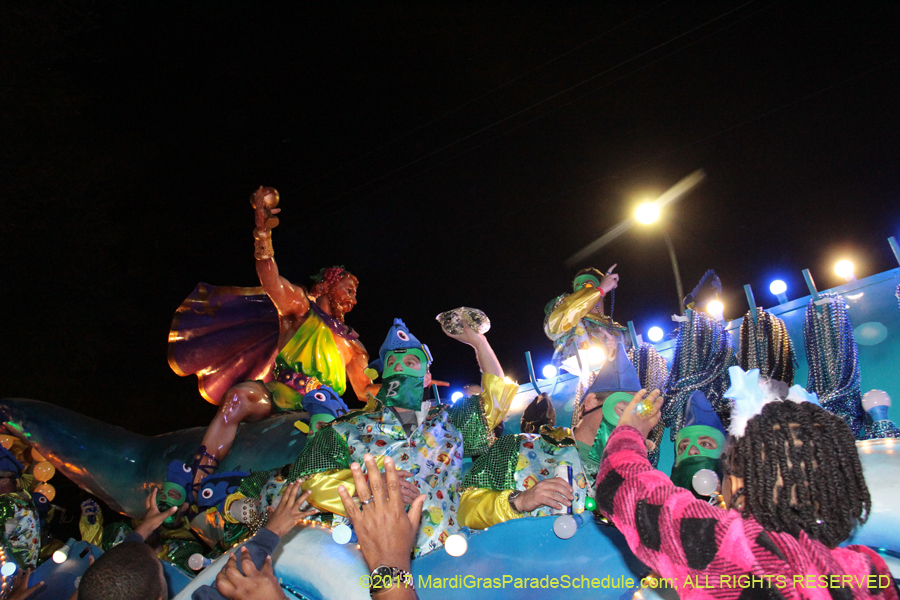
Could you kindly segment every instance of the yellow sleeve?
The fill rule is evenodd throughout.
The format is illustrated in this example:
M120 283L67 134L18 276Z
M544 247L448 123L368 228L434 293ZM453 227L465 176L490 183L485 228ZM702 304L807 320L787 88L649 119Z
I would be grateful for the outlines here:
M102 546L103 521L103 517L102 513L98 511L94 525L89 523L87 515L82 515L79 522L79 528L82 540L96 546Z
M603 296L599 288L586 287L569 295L551 312L546 323L545 332L551 340L555 341L567 332L577 326L578 322L590 312Z
M508 500L509 496L514 490L497 491L484 488L469 488L462 493L458 513L458 519L460 524L471 529L484 529L499 523L524 516L524 513L520 513L512 509Z
M483 391L480 397L483 404L485 416L487 420L489 429L495 428L505 417L518 390L518 385L492 374L484 373L482 377L482 384Z
M338 492L338 487L343 484L351 496L355 496L356 490L351 469L338 469L337 470L325 471L310 476L302 483L301 488L303 492L312 491L308 501L311 505L320 510L346 516L346 512ZM375 456L375 461L379 469L383 469L384 456Z

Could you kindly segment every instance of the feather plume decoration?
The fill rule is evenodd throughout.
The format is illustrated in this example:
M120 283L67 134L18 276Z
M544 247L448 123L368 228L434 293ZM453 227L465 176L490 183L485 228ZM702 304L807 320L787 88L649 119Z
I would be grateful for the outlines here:
M785 395L783 389L785 384L775 381L759 381L760 374L759 369L752 369L746 372L737 366L731 366L729 370L731 385L723 396L733 401L729 430L729 434L735 437L742 437L746 430L747 423L754 417L760 414L766 404L788 400L795 402L810 402L820 406L816 393L810 393L799 385L791 386Z

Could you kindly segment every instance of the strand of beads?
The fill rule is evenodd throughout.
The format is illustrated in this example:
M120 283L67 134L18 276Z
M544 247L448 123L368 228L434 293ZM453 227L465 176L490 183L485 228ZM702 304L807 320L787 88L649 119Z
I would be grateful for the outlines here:
M809 368L808 391L816 393L823 407L842 417L850 427L857 439L866 439L869 435L866 430L866 421L861 402L860 379L857 344L854 339L847 304L839 294L832 292L819 294L820 299L831 298L831 302L817 306L812 299L807 306L804 325L804 339Z
M643 388L649 391L658 389L664 390L669 373L665 360L651 343L642 343L636 354L634 348L629 349L628 355L638 374L639 379ZM651 431L647 438L655 445L654 449L648 452L648 459L655 468L658 463L665 425L661 420Z
M666 386L662 415L663 420L670 429L672 442L683 425L686 401L694 390L700 390L705 394L725 426L730 422L731 402L723 396L729 385L728 368L736 364L733 341L722 324L711 316L689 309L686 313L687 320L680 324L674 357Z
M744 316L740 330L741 345L737 363L743 370L758 369L763 376L781 381L789 386L793 384L796 362L794 348L784 321L759 307L757 311L757 319L755 323L750 311Z

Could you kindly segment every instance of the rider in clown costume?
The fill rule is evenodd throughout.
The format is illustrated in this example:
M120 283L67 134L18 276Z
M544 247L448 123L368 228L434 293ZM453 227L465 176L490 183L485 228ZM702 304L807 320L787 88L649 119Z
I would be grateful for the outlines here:
M582 371L579 361L578 353L593 347L599 347L611 354L616 345L623 337L624 327L613 321L611 317L605 314L604 305L605 296L613 291L618 285L619 275L612 272L616 265L612 265L606 274L594 268L583 269L577 273L573 283L573 293L564 294L551 301L545 308L544 329L546 335L554 344L555 349L552 362L557 367L577 375Z
M38 512L28 492L20 489L18 482L25 468L8 449L0 447L0 523L6 524L2 534L3 540L11 550L18 564L26 568L34 568L37 564L40 551L40 528Z
M323 427L304 448L290 469L289 479L304 479L303 490L313 492L308 502L321 510L343 515L344 509L336 490L342 484L354 496L355 488L349 467L353 461L362 464L362 455L373 454L380 466L387 455L392 458L401 475L401 491L408 504L420 494L427 496L414 549L416 557L441 547L446 538L459 528L457 513L463 457L485 453L494 439L492 429L503 420L517 391L517 385L505 380L502 369L485 337L465 325L461 334L446 334L473 347L482 371L481 394L461 399L452 405L423 403L424 389L432 383L429 368L431 357L427 347L416 339L400 319L396 319L376 359L369 367L382 372L383 384L375 397L370 396L366 409L352 412Z
M590 493L587 481L574 439L568 429L544 422L552 409L549 399L541 394L524 410L521 429L526 433L504 435L495 442L487 453L477 458L464 479L458 519L462 525L474 529L483 529L503 521L526 516L549 516L552 510L571 506L574 512L584 512L586 499ZM572 484L557 477L556 467L572 467ZM528 415L539 421L526 421Z

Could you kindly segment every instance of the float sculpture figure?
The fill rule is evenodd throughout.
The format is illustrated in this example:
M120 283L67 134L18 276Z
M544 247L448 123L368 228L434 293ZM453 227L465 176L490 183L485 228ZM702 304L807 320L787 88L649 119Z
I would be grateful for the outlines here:
M363 400L371 381L363 372L368 363L368 355L357 334L344 323L344 316L356 306L357 278L341 267L324 268L315 278L311 289L291 282L279 274L274 258L272 231L279 223L279 193L272 188L260 187L250 200L255 212L254 246L257 272L262 287L248 292L262 291L270 300L277 312L278 329L277 352L273 362L259 370L244 370L244 375L257 375L260 379L233 384L222 396L217 413L207 430L194 461L194 489L207 474L215 471L219 462L230 452L239 423L259 420L275 412L301 410L304 395L323 386L329 387L339 395L345 392L348 381L358 397ZM198 368L196 358L187 351L180 354L186 358L179 362L178 343L186 348L193 342L189 324L185 324L184 317L198 311L190 308L195 301L189 297L177 314L170 337L170 363L179 374L197 373L199 377L214 369L209 366ZM200 285L198 289L204 292L197 301L205 301L211 295ZM256 351L255 356L269 358L272 351ZM215 307L202 306L203 311L215 312ZM192 369L181 368L181 363L192 363Z

